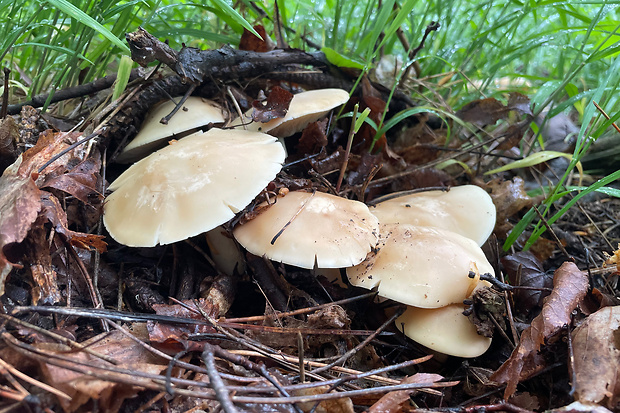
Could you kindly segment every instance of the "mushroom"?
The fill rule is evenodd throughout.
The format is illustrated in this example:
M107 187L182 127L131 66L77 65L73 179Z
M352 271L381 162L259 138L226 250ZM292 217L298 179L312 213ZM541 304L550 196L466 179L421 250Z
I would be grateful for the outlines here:
M407 305L425 308L436 308L461 302L470 295L475 288L489 283L479 281L479 273L495 274L493 268L478 245L472 240L447 230L431 227L420 227L408 224L380 224L381 238L377 248L359 265L347 269L347 276L352 285L369 289L378 288L378 295ZM477 273L477 277L469 278L470 271Z
M471 358L483 354L489 347L492 340L477 333L476 327L462 314L465 308L463 304L454 304L443 307L432 309L425 309L413 307L408 307L402 315L395 320L396 326L403 331L406 336L419 343L435 351L453 356Z
M294 95L291 101L286 115L282 118L277 118L265 123L255 122L246 125L247 130L263 132L279 138L287 137L303 130L308 124L318 120L324 116L331 110L347 102L349 98L349 93L341 89L320 89L300 93ZM234 121L231 126L239 128L250 119L253 109L251 109L242 116Z
M184 103L182 108L171 118L167 124L162 124L159 120L168 115L175 107L179 97L159 103L148 113L139 132L135 137L123 150L115 161L122 163L128 163L133 162L161 147L165 140L171 139L197 128L210 124L224 123L225 119L220 106L214 102L200 97L190 96Z
M284 196L253 219L235 228L233 234L237 241L251 253L260 256L265 255L272 260L310 269L316 264L318 268L339 268L353 266L363 261L370 250L375 247L378 240L378 222L363 203L319 192L310 193L299 191L293 191Z
M251 202L254 197L273 179L280 170L284 161L283 147L271 136L255 132L213 129L205 133L196 134L182 139L150 155L129 168L108 187L113 193L107 197L104 207L104 223L111 236L120 243L130 246L148 247L176 242L212 229L226 222Z
M482 245L493 231L496 220L496 210L491 198L486 191L476 185L465 185L452 188L447 191L436 190L400 196L378 203L374 206L370 207L370 211L376 216L381 224L397 223L436 227L449 230L474 240L478 245Z

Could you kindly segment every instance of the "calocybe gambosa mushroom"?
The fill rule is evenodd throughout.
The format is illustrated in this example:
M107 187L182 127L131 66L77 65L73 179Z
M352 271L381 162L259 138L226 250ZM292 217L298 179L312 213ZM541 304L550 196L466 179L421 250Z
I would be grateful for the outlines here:
M217 103L200 97L190 96L184 103L182 107L166 124L162 124L159 120L171 113L180 97L165 101L158 104L148 113L137 135L123 150L116 160L117 162L128 163L135 161L161 147L168 140L176 138L181 134L211 124L223 124L225 120L222 109Z
M239 243L251 253L261 256L265 255L272 260L304 268L343 268L358 264L363 261L367 254L378 242L378 222L363 203L319 192L292 191L282 198L278 197L277 202L248 222L238 226L233 230L233 234Z
M461 302L470 295L475 288L487 284L479 282L479 277L470 278L469 272L494 274L493 268L478 245L472 240L450 231L431 227L421 227L405 224L380 224L381 239L376 249L361 264L347 269L347 276L352 285L369 289L378 288L378 295L408 305L423 308L437 308Z
M247 130L264 132L276 137L281 138L287 137L303 130L308 124L318 120L323 117L331 110L347 102L349 98L349 93L341 89L321 89L303 92L294 95L291 101L286 115L282 118L277 118L265 123L257 122L252 122L245 126ZM243 116L235 120L232 125L238 128L243 128L242 124L247 123L251 120L251 114L254 109L252 109Z
M120 243L130 246L147 247L176 242L212 229L226 222L251 202L256 196L279 172L284 161L284 150L274 137L256 132L213 129L207 132L186 137L152 154L133 165L114 181L109 188L113 193L107 197L104 206L104 223L111 236Z
M423 192L393 197L392 193L389 199L370 207L370 211L376 216L382 224L398 223L441 228L454 232L474 240L478 245L482 245L493 231L496 221L496 210L491 198L482 188L474 185L465 185L451 188L445 191L437 190Z

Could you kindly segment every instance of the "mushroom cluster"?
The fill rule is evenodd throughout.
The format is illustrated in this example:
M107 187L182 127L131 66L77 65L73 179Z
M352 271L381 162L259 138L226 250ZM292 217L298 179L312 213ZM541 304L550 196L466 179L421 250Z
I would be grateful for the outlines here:
M462 313L464 309L463 301L471 296L474 290L489 285L484 281L480 281L479 274L494 274L494 269L488 261L480 247L492 232L496 221L496 211L490 196L481 188L470 184L445 191L438 190L393 197L370 208L380 223L380 241L377 247L362 264L347 269L347 275L352 285L370 289L377 288L379 295L407 305L407 311L396 320L397 324L409 338L434 350L446 354L463 357L475 357L485 352L490 345L491 339L477 334L476 328Z
M354 286L377 290L380 297L391 299L409 307L396 321L408 337L432 349L447 354L463 357L474 357L485 352L492 340L477 334L475 326L463 315L463 303L475 290L489 284L480 280L479 273L495 273L480 247L493 230L495 219L495 209L489 195L479 187L469 185L455 188L448 191L432 191L397 197L368 208L365 204L322 193L292 192L277 200L272 206L262 205L265 211L246 223L236 227L232 233L238 242L253 254L266 256L275 261L304 268L345 268L350 283ZM472 278L470 272L478 275Z
M165 126L159 121L176 107L174 101L161 102L148 113L139 133L124 149L117 159L121 163L143 158L125 171L107 188L112 192L105 200L103 217L106 228L115 240L127 246L146 247L176 242L213 229L227 222L248 205L278 174L285 159L285 150L274 137L290 136L348 100L348 92L338 89L328 89L296 94L285 116L266 123L252 123L245 129L240 125L248 120L237 121L238 129L212 129L202 132L205 127L220 126L225 123L224 110L214 102L198 97L190 97ZM223 243L223 239L214 233L206 237L213 245ZM150 154L154 150L169 141L169 145ZM270 135L259 131L270 131Z
M355 286L377 290L380 296L406 304L409 308L396 320L408 337L439 352L464 357L473 357L483 353L490 344L490 339L478 335L473 325L462 314L463 302L476 289L486 285L478 276L471 278L469 274L494 273L480 247L492 231L495 223L495 208L487 193L477 186L462 186L446 191L432 191L395 197L370 207L363 203L319 192L294 191L255 208L262 213L233 229L233 236L248 252L280 262L304 268L323 270L345 268L350 283ZM294 96L286 116L263 124L247 123L245 118L233 122L233 129L213 129L191 133L193 129L224 122L222 111L215 103L200 99L185 103L189 110L176 115L167 127L146 125L122 156L127 160L142 156L152 148L184 131L191 134L147 156L130 167L110 185L111 192L104 205L104 224L113 238L124 245L147 247L179 241L204 232L215 259L226 273L238 272L243 264L238 251L232 251L232 258L227 258L228 249L235 245L218 227L230 220L253 200L279 172L285 159L285 151L273 135L280 138L292 135L348 99L347 91L331 90L306 92ZM171 110L162 105L148 116L152 124ZM185 118L191 111L193 118Z

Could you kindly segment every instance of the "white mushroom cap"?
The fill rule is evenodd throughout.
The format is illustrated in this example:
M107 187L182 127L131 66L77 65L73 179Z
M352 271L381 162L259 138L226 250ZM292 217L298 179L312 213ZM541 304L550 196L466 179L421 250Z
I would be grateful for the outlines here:
M448 191L435 190L396 197L379 203L369 209L382 224L395 223L409 224L421 226L430 226L449 230L474 240L481 246L493 231L496 221L496 209L488 193L476 185L465 185L452 188Z
M308 124L316 121L323 117L331 110L347 102L349 98L349 93L341 89L319 89L300 93L294 95L290 103L289 108L285 117L274 119L266 123L254 122L246 125L247 130L263 132L281 138L287 137L303 130ZM231 126L239 128L243 128L242 124L248 122L252 119L251 115L254 108L245 113L242 118L238 118L233 122Z
M281 145L271 136L254 132L213 129L203 134L196 134L185 138L156 152L133 165L108 187L113 193L107 197L104 207L104 224L113 238L125 245L146 247L176 242L212 229L226 222L251 202L254 197L273 179L280 170L284 161L284 152Z
M398 329L403 329L404 334L413 340L433 350L453 356L471 358L483 354L490 346L492 340L477 333L476 328L462 312L466 308L461 304L454 304L449 306L433 309L425 309L413 307L409 307L395 322Z
M431 227L421 227L405 224L380 224L381 238L376 251L370 254L364 262L347 270L347 275L352 285L369 289L377 287L379 295L404 304L424 308L436 308L461 302L470 295L475 288L487 284L479 281L478 277L473 279L468 276L470 271L494 274L493 268L478 245L472 240L450 231Z
M168 100L160 103L150 110L145 119L140 130L133 140L126 146L115 161L122 163L130 163L148 154L160 146L167 139L172 139L181 133L213 123L224 123L225 119L221 108L217 103L200 97L190 96L182 106L188 110L181 108L170 120L166 125L159 123L161 119L169 114L175 107L181 97L174 98L174 101Z
M318 268L342 268L358 264L363 261L369 251L374 248L378 240L378 223L376 217L369 213L367 206L360 202L318 192L314 193L295 191L289 193L252 220L235 228L233 234L237 241L250 252L260 256L265 255L272 260L310 269L314 267L316 262Z

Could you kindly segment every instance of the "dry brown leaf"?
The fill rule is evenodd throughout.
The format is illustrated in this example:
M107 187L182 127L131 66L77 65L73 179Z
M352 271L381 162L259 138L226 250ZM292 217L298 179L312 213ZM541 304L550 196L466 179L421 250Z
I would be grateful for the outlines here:
M19 131L18 126L14 118L10 116L8 116L0 121L0 171L2 171L16 160L18 153L16 144L19 138Z
M537 288L552 288L552 277L545 272L539 259L532 253L528 251L514 253L501 259L505 271L512 285L523 286ZM542 303L543 291L539 290L517 290L512 294L517 302L515 307L523 314L528 314L533 310L539 307ZM517 278L519 265L521 268L520 279Z
M512 181L500 181L499 179L491 181L487 184L492 199L497 211L497 219L496 232L500 238L504 238L507 233L513 226L508 223L508 219L512 217L521 210L525 208L529 208L533 205L533 201L527 194L524 188L524 181L518 177L514 177Z
M65 212L62 208L57 198L48 192L41 191L41 198L42 206L41 215L45 217L54 227L57 233L63 234L70 243L78 248L89 249L95 249L100 252L105 252L107 245L103 240L103 236L72 231L67 228L67 217Z
M498 120L507 118L510 109L494 98L488 98L484 99L476 100L467 104L455 114L456 116L467 122L483 125L493 124Z
M618 338L620 334L620 306L604 307L588 317L573 333L574 368L575 383L573 383L575 400L585 403L591 403L602 404L615 411L620 410L620 380L618 376L620 369L620 342Z
M511 92L507 104L507 108L511 110L515 110L521 114L525 114L532 115L532 112L530 106L530 101L529 97L520 93L516 92Z
M327 400L320 402L315 412L320 413L353 413L354 411L353 404L350 398L346 397L342 397L344 398ZM329 386L326 385L296 390L292 392L292 396L310 396L323 394L329 390ZM298 403L297 406L305 413L309 413L317 402L306 402L304 403Z
M32 224L36 219L41 207L40 196L40 191L30 176L23 177L16 173L19 166L19 160L13 166L7 169L0 179L0 295L4 294L4 287L5 279L14 265L6 256L10 244L22 242L26 236Z
M88 197L94 193L99 199L103 198L101 194L96 190L99 175L100 165L99 157L90 156L81 162L69 171L56 176L50 176L45 179L40 188L54 188L70 194L86 204L90 203Z
M571 313L586 294L589 285L587 275L571 262L566 262L555 271L553 292L545 299L542 311L532 322L529 328L523 331L520 342L506 362L491 376L491 380L499 384L506 384L506 388L503 398L508 399L516 390L517 384L545 368L544 358L538 353L541 347L560 332L571 320Z
M252 119L256 122L260 122L265 123L277 118L282 118L286 115L290 105L290 103L294 95L293 94L278 86L274 86L271 91L265 103L257 100L252 103L254 109L252 113Z
M240 40L239 49L240 50L252 51L257 52L267 52L272 50L275 48L275 44L267 34L265 29L261 24L253 26L253 27L256 32L262 37L262 39L256 36L245 28Z
M410 395L416 392L416 388L409 390L403 390L390 392L381 397L377 402L372 405L368 411L368 413L397 413L402 411L405 403L408 403ZM425 373L418 373L414 375L407 377L400 382L400 384L419 383L433 383L443 379L442 375Z
M82 135L76 132L68 133L61 132L55 133L50 130L40 133L36 145L22 154L22 162L19 168L19 174L26 176L33 174L38 177L38 169L62 151L66 149L72 144L76 142ZM48 173L60 167L63 171L71 158L75 157L75 149L65 154L45 168L45 173Z
M165 324L152 321L148 321L147 326L150 341L164 344L167 346L176 347L186 339L188 335L214 333L215 329L209 325L205 324ZM188 318L198 320L204 320L203 316L180 305L170 305L154 304L153 308L158 315L170 316L181 318ZM196 301L203 311L212 317L219 317L219 309L206 299L202 298ZM184 302L191 308L195 308L194 301L188 300Z
M79 411L83 411L82 407L91 400L97 400L98 412L118 412L125 399L134 397L143 389L139 387L141 379L135 376L123 375L123 377L130 382L118 383L98 379L92 376L41 362L42 371L47 383L71 396L71 400L59 399L64 411L69 413ZM166 364L162 363L162 359L158 359L136 342L125 336L118 331L114 331L108 335L102 335L90 340L92 350L110 357L119 363L114 367L153 374L158 374L166 368ZM71 353L65 346L54 346L52 352L62 357L85 363L91 366L111 367L110 363L101 360L83 352ZM86 371L90 370L96 373L103 371L82 366L75 366ZM49 350L50 344L38 345Z
M301 155L306 154L313 154L319 152L321 148L325 147L328 143L327 137L325 133L327 126L328 119L326 117L324 120L311 123L304 129L301 137L299 140L297 147L297 153Z

